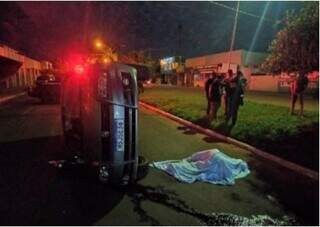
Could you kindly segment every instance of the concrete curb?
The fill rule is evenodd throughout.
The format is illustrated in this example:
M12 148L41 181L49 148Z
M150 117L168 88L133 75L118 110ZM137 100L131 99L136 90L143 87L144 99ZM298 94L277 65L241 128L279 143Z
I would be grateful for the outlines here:
M263 151L243 142L237 140L223 135L213 131L209 129L207 129L171 114L146 103L139 101L139 104L143 107L159 114L179 123L195 130L210 137L213 137L227 143L232 144L243 149L247 150L264 159L271 161L292 171L305 176L314 180L319 180L319 173L310 169L304 167L283 159L276 156Z
M26 92L22 92L12 95L10 95L2 97L0 97L0 104L4 104L3 103L15 98L22 96L26 94Z

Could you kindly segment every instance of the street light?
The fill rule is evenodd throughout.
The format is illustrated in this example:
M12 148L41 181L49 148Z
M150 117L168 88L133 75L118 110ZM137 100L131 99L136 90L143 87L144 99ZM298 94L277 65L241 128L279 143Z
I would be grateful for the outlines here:
M103 59L103 63L107 64L108 63L110 62L110 59L106 57L104 58Z
M103 43L101 41L97 40L96 42L95 40L95 46L97 49L101 49L103 47Z

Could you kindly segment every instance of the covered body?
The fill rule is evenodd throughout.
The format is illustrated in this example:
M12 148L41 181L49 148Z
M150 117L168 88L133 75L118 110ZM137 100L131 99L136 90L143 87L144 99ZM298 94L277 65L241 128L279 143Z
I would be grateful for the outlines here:
M189 157L182 160L176 160L162 161L153 163L153 166L171 175L181 182L189 183L193 183L197 181L208 182L208 183L226 185L231 185L235 184L235 179L241 178L247 176L250 172L250 171L246 162L240 159L235 159L228 156L217 149L207 150L198 152Z

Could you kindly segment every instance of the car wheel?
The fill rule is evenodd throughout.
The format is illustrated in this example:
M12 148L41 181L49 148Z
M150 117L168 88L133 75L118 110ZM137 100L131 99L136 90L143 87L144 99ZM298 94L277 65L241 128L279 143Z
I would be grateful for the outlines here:
M146 177L149 172L149 162L145 157L141 156L139 156L138 162L138 166L136 182L141 180Z

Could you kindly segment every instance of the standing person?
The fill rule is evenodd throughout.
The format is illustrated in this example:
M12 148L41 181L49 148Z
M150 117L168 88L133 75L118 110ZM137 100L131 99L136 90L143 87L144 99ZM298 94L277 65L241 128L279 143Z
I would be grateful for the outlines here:
M303 116L304 106L304 91L306 90L309 81L305 73L306 72L300 71L298 75L291 84L291 112L292 116L294 114L295 104L298 98L299 98L300 102L300 116Z
M227 121L229 119L231 104L231 99L232 99L235 88L236 85L235 85L233 72L232 69L229 69L226 77L224 81L223 80L224 92L224 97L225 115Z
M214 76L209 88L209 93L210 107L209 116L208 118L210 122L217 119L217 113L221 103L222 85L221 87L222 76L220 75L216 75Z
M239 70L238 69L239 77L239 89L240 103L239 103L241 106L244 105L244 95L245 89L247 85L247 80L244 76L242 72Z
M144 92L144 90L143 81L139 80L138 79L137 85L138 83L138 92L139 94Z
M215 72L212 72L211 76L205 83L205 90L207 102L207 109L206 113L208 117L210 112L210 106L211 108L210 104L209 93L209 89L211 84L213 80L214 75L215 77Z
M226 118L227 114L227 93L226 95L228 87L227 80L227 75L226 73L222 73L221 76L221 89L222 93L221 93L223 105L224 107L224 115Z
M240 105L243 105L244 92L246 85L247 80L246 79L240 70L237 70L237 72L235 78L234 77L233 81L235 84L234 90L232 96L230 103L231 103L230 106L229 117L227 121L231 118L233 127L236 123L238 114L238 110Z
M243 105L243 101L244 91L246 84L246 80L241 71L237 69L237 72L235 76L230 79L229 80L230 88L228 102L228 111L226 120L227 124L231 118L232 121L232 125L235 125L237 120L238 110L240 105Z

